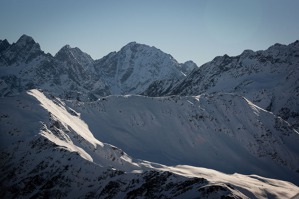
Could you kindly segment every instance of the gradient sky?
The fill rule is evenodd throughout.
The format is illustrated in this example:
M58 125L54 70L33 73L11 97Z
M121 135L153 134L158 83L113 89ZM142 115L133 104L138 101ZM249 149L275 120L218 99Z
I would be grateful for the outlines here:
M262 50L276 43L288 44L299 39L299 1L293 0L147 0L47 0L0 0L0 39L6 39L11 43L15 42L23 33L32 36L41 46L42 50L49 52L53 55L66 44L76 47L89 54L95 59L99 59L112 51L117 51L123 46L132 41L154 46L171 55L181 63L191 59L199 65L212 60L215 56L227 54L232 56L240 54L244 49Z

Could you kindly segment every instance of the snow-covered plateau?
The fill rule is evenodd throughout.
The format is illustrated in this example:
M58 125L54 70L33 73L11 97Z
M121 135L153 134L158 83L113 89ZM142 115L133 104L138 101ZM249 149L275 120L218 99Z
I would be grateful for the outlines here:
M23 35L16 43L11 44L6 40L0 40L0 198L291 198L299 194L299 115L299 41L286 45L277 44L264 51L255 52L247 50L237 57L221 56L199 67L191 61L180 64L171 56L154 47L131 42L116 52L112 52L100 59L95 60L78 48L66 45L53 56L42 51L39 44L27 35Z

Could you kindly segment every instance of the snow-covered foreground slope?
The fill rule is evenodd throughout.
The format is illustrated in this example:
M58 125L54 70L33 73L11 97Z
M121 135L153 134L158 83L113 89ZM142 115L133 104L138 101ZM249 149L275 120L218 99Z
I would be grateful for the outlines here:
M94 137L90 127L84 120L84 114L76 111L68 107L61 101L37 90L32 90L27 93L12 97L8 97L0 99L1 160L0 191L1 198L45 198L49 197L54 198L134 198L138 197L145 198L191 198L195 197L206 198L219 198L223 196L228 196L236 198L267 198L271 197L290 198L299 192L299 188L288 182L265 178L253 175L247 176L239 174L229 175L212 170L181 165L172 167L134 159L129 156L123 151L109 144L102 143Z
M299 134L291 128L287 122L276 116L256 106L243 97L235 94L217 94L203 95L192 97L181 97L177 96L154 98L139 96L113 96L102 98L96 102L88 103L73 101L69 101L68 105L81 114L81 118L86 122L96 138L119 147L135 157L170 165L185 164L210 168L229 173L237 172L242 173L263 175L269 177L287 180L299 183L298 171L299 167Z

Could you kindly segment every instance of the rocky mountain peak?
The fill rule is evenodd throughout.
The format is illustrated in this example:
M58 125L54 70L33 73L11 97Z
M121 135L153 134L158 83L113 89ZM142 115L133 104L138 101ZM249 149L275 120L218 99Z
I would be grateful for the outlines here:
M67 60L75 58L74 57L71 51L72 51L72 47L71 49L70 45L66 45L64 46L55 54L55 58L56 58L62 61Z
M243 51L240 56L243 57L245 57L250 55L254 53L254 51L249 49L247 49Z
M136 45L143 45L136 42L137 41L134 41L130 42L122 48L127 48L132 47Z
M9 42L5 39L4 40L0 40L0 53L4 51L10 46Z
M14 45L14 46L19 49L16 50L23 50L24 52L27 51L29 53L34 53L40 51L41 51L40 45L39 44L35 42L33 38L24 34L23 34Z
M35 44L36 43L33 38L25 34L23 34L18 40L16 43L16 44L24 46L25 45L31 44Z
M299 49L299 40L296 40L296 41L288 45L292 48L295 49Z
M6 41L5 40L1 42L1 47L3 42L2 56L1 54L2 58L1 63L5 63L5 65L18 65L22 63L28 63L35 58L40 55L44 53L43 52L40 47L40 45L33 40L33 38L24 34L19 38L17 42L11 45Z
M197 67L197 64L195 63L191 60L187 61L183 64L190 65L196 67Z
M299 46L299 40L297 40L292 44L298 46Z
M121 48L120 51L132 50L132 49L137 47L140 46L146 46L146 45L138 43L134 41L130 42Z
M155 47L150 46L133 42L131 42L122 48L118 52L110 54L95 62L95 69L111 87L112 93L117 94L138 94L142 92L152 83L157 80L176 79L183 77L183 75L180 70L180 66L178 62L170 55L163 52Z
M181 64L181 71L186 75L187 75L194 69L199 67L192 61L190 60L188 61L184 62L186 63Z
M93 61L93 60L89 54L85 53L78 48L76 47L73 48L69 45L65 45L56 53L55 58L61 61L64 61L74 63L78 63L81 65L90 65Z
M283 44L277 43L269 47L267 50L263 51L257 51L260 52L271 53L280 51L281 52L287 51L298 50L299 46L299 40L296 40L296 41L287 45ZM276 56L278 56L277 54Z
M153 55L157 57L160 56L160 57L164 57L166 56L172 59L174 59L172 56L162 51L154 46L150 46L145 44L141 44L134 41L129 43L123 47L121 49L118 53L124 54L127 56L132 56L138 55L147 56L151 56Z

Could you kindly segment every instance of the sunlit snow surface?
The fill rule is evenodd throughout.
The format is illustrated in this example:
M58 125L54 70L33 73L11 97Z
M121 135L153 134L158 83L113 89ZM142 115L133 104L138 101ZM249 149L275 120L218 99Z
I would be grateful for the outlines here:
M80 117L86 122L96 138L119 147L135 157L169 165L186 164L210 168L229 173L239 172L249 174L257 174L280 179L290 180L298 183L298 175L296 171L299 165L298 152L298 145L299 139L298 132L291 128L289 124L280 118L256 106L245 98L234 94L221 93L215 94L202 95L194 97L183 97L175 96L156 98L129 95L125 96L113 96L102 98L96 102L88 103L71 101L67 104L80 113Z
M195 197L218 198L224 195L237 196L243 198L290 198L299 192L299 188L292 183L251 175L233 174L229 175L214 170L183 165L173 166L168 166L132 158L120 149L112 145L103 143L100 138L102 134L106 134L105 140L114 137L120 143L130 149L132 156L146 154L149 150L160 151L163 158L184 163L179 157L186 155L186 161L193 157L200 166L200 157L206 160L217 157L214 153L218 154L218 159L213 159L214 163L223 166L236 163L236 158L242 161L250 156L256 162L257 166L263 165L257 160L269 162L268 166L276 169L280 168L282 174L290 175L294 169L298 168L298 147L293 143L298 143L298 134L289 128L287 124L269 113L251 104L244 98L229 94L224 94L213 96L207 95L184 98L175 97L159 98L147 98L138 96L108 97L92 103L86 103L71 101L63 101L37 90L32 90L14 97L8 97L0 99L1 115L0 125L1 135L1 196L9 198L28 198L36 196L45 197L49 194L53 197L67 197L72 198L92 196L112 196L116 198L122 198L130 196L151 197L147 194L163 194L168 197L185 198ZM229 125L224 117L222 121L215 117L222 112L229 116L231 121L238 123L235 118L244 119L242 113L246 111L246 118L251 119L258 128L250 130L249 134L244 131L229 132L225 130L214 132L215 126L223 122L223 127ZM236 133L240 133L250 144L256 144L250 133L263 134L265 129L271 127L271 133L270 139L276 142L263 144L264 151L259 151L257 146L245 145L241 138ZM244 108L238 112L233 108L226 109L226 103L241 104ZM169 119L179 117L172 107L178 105L184 119L175 119L169 124ZM221 150L229 154L224 158L232 157L221 164ZM268 154L268 150L273 150L278 153L272 160ZM224 139L235 147L226 146L218 139ZM278 119L279 128L275 130L273 126ZM116 129L119 121L122 125L123 130ZM253 164L246 163L249 169L254 170ZM244 127L252 128L249 121ZM266 120L268 124L258 126ZM134 148L139 149L140 153L135 153ZM157 131L162 128L170 131ZM211 137L211 141L207 141L207 136ZM159 186L159 180L164 184ZM212 117L211 110L216 116ZM201 146L206 150L200 151ZM202 122L203 118L209 122ZM241 154L237 151L242 149ZM157 197L162 195L151 195Z

